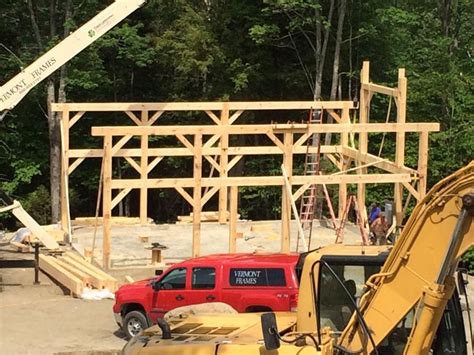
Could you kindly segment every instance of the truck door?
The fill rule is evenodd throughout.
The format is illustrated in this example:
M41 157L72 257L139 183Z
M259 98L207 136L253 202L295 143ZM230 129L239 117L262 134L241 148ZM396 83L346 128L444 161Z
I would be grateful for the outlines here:
M158 283L158 291L154 291L152 298L152 308L150 316L153 322L155 322L157 318L162 318L166 312L175 308L188 305L189 301L187 296L186 283L188 269L183 267L170 270Z
M191 271L191 289L189 293L189 304L197 304L222 301L220 299L220 292L218 291L218 287L216 287L216 268L212 267L193 267Z

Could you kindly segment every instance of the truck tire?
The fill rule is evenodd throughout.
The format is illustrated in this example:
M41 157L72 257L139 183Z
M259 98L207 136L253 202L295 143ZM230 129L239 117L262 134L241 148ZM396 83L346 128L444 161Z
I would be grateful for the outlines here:
M135 310L130 312L126 314L123 320L123 330L125 333L127 339L130 339L137 334L142 330L148 328L148 322L146 317L144 313L140 311Z

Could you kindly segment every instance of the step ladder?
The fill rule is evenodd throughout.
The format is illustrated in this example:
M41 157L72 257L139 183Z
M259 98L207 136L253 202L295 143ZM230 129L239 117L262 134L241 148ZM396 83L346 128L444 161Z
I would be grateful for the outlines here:
M299 215L304 235L298 234L296 249L298 252L300 245L302 238L309 241L307 243L309 250L311 246L311 241L313 221L315 217L320 219L322 215L323 199L323 193L331 214L334 229L336 227L335 222L335 217L329 195L325 185L312 184L304 193L301 198ZM321 133L315 133L307 138L307 146L305 158L304 175L308 176L320 175L321 165ZM308 122L308 126L316 124L322 124L324 111L311 109L309 115ZM316 147L316 153L310 153L310 147Z
M342 215L339 227L337 227L336 232L336 239L335 244L342 244L344 237L345 226L348 219L351 208L353 209L356 215L356 223L359 228L362 240L362 245L369 245L369 239L367 231L364 226L364 222L361 216L361 212L355 195L350 195L347 200L346 205L344 209L343 215Z

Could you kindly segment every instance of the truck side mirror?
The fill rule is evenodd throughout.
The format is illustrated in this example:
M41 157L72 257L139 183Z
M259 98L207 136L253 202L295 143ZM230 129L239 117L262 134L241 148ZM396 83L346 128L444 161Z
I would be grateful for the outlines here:
M269 351L278 349L280 346L279 336L276 322L276 318L274 313L265 313L261 315L261 321L262 331L264 339L265 348Z

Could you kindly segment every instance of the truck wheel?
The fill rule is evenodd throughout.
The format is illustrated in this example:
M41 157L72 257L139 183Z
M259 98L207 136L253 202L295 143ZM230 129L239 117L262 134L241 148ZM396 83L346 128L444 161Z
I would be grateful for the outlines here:
M129 339L138 334L142 330L148 328L148 322L145 315L140 311L131 311L125 315L123 323L123 329L126 335L127 339Z

